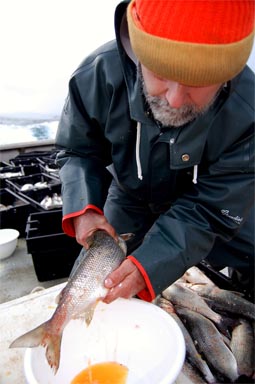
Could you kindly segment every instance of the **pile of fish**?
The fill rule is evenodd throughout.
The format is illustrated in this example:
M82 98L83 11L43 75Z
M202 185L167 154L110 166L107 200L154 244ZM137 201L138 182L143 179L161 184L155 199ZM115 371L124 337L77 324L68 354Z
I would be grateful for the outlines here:
M53 197L46 195L43 199L40 203L40 204L44 209L48 210L57 208L61 208L63 204L62 197L56 193L55 193L51 196Z
M186 346L186 359L181 374L175 384L226 383L253 383L255 378L254 350L255 316L255 305L246 299L239 293L221 289L217 286L197 267L192 267L180 279L170 286L156 299L155 304L162 308L174 318L179 325L183 333Z
M20 172L8 172L0 173L0 179L12 178L13 177L23 176L24 174L23 175L22 171Z
M38 182L34 183L36 184L29 183L25 183L27 184L22 185L20 190L24 192L32 190L43 189L44 189L49 187L49 183L48 185L47 181L42 181Z

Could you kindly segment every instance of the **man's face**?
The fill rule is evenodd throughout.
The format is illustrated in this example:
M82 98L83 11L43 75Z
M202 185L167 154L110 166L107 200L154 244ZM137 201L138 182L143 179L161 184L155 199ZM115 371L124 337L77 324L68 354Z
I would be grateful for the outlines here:
M201 87L188 86L169 80L161 78L149 70L141 64L141 66L139 70L142 81L144 94L153 114L154 118L165 126L172 126L176 127L181 126L193 120L202 114L206 112L213 103L218 93L222 86L222 84L213 85Z

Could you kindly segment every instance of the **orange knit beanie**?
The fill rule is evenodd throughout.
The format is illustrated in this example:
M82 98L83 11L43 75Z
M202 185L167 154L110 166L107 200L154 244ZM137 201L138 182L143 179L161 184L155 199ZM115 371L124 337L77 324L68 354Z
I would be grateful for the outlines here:
M140 62L153 72L164 78L173 80L191 86L203 86L226 82L238 74L246 64L252 49L254 33L254 26L255 0L132 0L128 7L127 14L129 32L132 49Z

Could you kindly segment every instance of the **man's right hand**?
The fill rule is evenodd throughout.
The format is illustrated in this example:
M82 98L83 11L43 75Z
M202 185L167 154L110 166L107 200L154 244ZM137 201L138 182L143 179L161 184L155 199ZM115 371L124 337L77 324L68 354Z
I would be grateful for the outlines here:
M91 209L89 209L82 215L78 216L73 219L73 223L75 231L76 237L76 241L87 249L90 247L87 242L87 238L93 234L96 230L104 230L111 235L117 242L117 235L113 227L110 225L105 217Z

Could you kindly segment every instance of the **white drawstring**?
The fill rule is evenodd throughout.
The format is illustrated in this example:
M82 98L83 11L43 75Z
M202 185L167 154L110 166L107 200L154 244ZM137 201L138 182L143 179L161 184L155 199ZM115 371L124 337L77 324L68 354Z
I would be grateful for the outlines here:
M143 179L141 163L140 158L140 151L141 133L141 123L139 122L137 122L137 129L136 146L136 157L137 171L137 175L140 180L142 180Z
M136 155L137 173L138 179L143 180L142 170L140 156L140 152L141 134L141 123L139 122L137 122L137 128L136 147ZM193 177L192 182L195 184L197 184L198 169L198 165L194 165L193 170Z
M193 177L192 182L195 184L197 184L197 180L198 170L198 165L194 165L193 170Z

